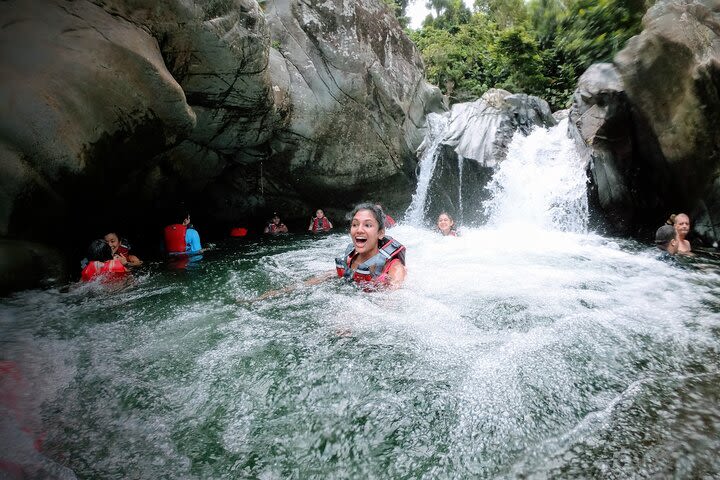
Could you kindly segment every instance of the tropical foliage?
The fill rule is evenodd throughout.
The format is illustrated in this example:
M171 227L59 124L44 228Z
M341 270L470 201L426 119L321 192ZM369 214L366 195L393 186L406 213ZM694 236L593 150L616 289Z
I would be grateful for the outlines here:
M530 0L528 4L523 0L476 0L472 11L460 0L427 0L427 7L435 14L427 17L421 29L408 32L421 51L426 65L428 80L438 85L454 102L477 98L490 88L496 87L540 96L546 99L554 109L563 108L567 105L578 78L592 63L608 61L624 46L628 39L640 31L641 19L648 6L647 0ZM396 14L402 17L408 0L385 0L396 6Z

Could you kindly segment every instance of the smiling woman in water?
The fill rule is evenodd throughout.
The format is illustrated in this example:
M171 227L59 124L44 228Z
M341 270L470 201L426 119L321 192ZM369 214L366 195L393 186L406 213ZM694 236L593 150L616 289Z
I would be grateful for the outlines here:
M336 258L336 271L316 276L303 282L267 292L252 300L237 299L241 302L251 302L268 299L294 290L301 286L316 285L328 280L336 275L359 286L364 290L391 289L400 288L406 276L405 259L405 247L393 238L385 235L384 216L382 210L373 204L364 203L356 206L351 214L352 220L350 230L351 243L344 252L342 257Z
M367 203L356 206L353 211L350 235L352 242L345 251L343 257L336 259L336 268L338 276L368 286L376 287L381 286L396 288L402 284L406 275L405 262L405 247L390 237L385 235L384 214L378 207L372 204Z

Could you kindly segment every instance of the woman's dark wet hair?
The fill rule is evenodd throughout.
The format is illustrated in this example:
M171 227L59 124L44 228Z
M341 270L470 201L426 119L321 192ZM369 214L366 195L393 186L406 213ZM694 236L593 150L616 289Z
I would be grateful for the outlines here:
M451 220L451 222L455 223L454 217L451 215L446 211L443 211L438 214L438 220L440 216L445 215Z
M385 216L383 211L375 204L367 202L356 205L350 214L350 221L360 210L367 210L371 211L379 226L379 230L385 230Z
M110 245L103 239L98 239L93 241L90 245L87 253L87 257L89 261L105 261L112 260L112 251Z

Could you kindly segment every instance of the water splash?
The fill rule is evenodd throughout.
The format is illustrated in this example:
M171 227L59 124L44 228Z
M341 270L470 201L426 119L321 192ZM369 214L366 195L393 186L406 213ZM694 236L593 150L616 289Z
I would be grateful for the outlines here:
M458 155L458 212L457 217L458 221L463 222L464 217L463 198L462 192L463 178L463 167L465 159L462 155Z
M438 156L438 149L444 137L448 123L448 117L445 115L430 113L427 117L427 131L426 136L418 150L422 152L419 165L418 185L410 206L406 212L405 218L410 224L417 225L422 224L425 212L429 185L436 167Z
M537 128L527 137L517 133L510 145L506 159L499 167L488 187L493 197L484 204L491 225L522 224L548 230L555 230L579 233L586 233L588 225L587 180L585 160L581 159L572 141L565 133L567 129L567 119L549 130Z

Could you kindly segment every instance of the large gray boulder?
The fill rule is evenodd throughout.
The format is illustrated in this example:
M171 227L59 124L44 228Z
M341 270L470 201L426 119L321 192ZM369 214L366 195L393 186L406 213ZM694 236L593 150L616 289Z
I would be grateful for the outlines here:
M105 216L124 224L158 200L178 201L178 194L201 190L224 170L228 159L248 148L267 141L275 117L266 66L270 35L255 1L193 3L177 2L103 2L101 6L82 0L71 2L47 0L38 2L10 1L0 4L0 13L7 23L0 33L1 96L9 114L2 117L3 142L0 149L4 198L0 204L0 233L18 237L46 239L61 226L98 225L97 217Z
M614 229L626 231L634 221L636 207L644 201L644 197L638 197L631 184L633 163L632 156L634 151L633 134L635 126L623 83L614 65L607 63L593 64L580 78L573 97L573 103L569 113L568 131L586 158L592 181L590 185L590 202L594 209L604 212L604 220L612 225Z
M420 55L384 2L375 0L273 0L266 3L266 14L272 36L272 51L270 59L274 91L281 107L288 115L271 142L272 159L285 162L287 169L269 181L287 184L278 193L283 196L297 194L303 198L313 198L317 205L339 204L345 207L362 197L381 199L391 205L407 204L412 188L412 178L416 162L414 151L422 140L425 113L442 110L442 98L438 89L426 84Z
M614 60L615 73L588 89L582 82L578 90L595 93L577 94L585 98L574 107L575 124L588 145L598 144L590 139L604 137L591 132L614 132L612 142L601 142L594 173L601 206L610 213L611 225L618 233L631 233L637 229L651 230L673 212L686 211L693 216L695 232L710 239L719 238L714 226L720 224L720 193L718 186L720 132L717 128L720 116L720 4L714 1L661 1L647 12L643 20L643 32L632 39ZM599 119L588 111L598 112L604 108L609 110Z
M505 158L509 144L518 130L527 136L533 127L539 126L547 128L556 124L548 103L541 98L524 94L513 94L503 89L490 89L479 99L473 102L455 104L451 109L448 128L442 144L452 147L456 154L464 158L475 160L483 167L494 167Z

